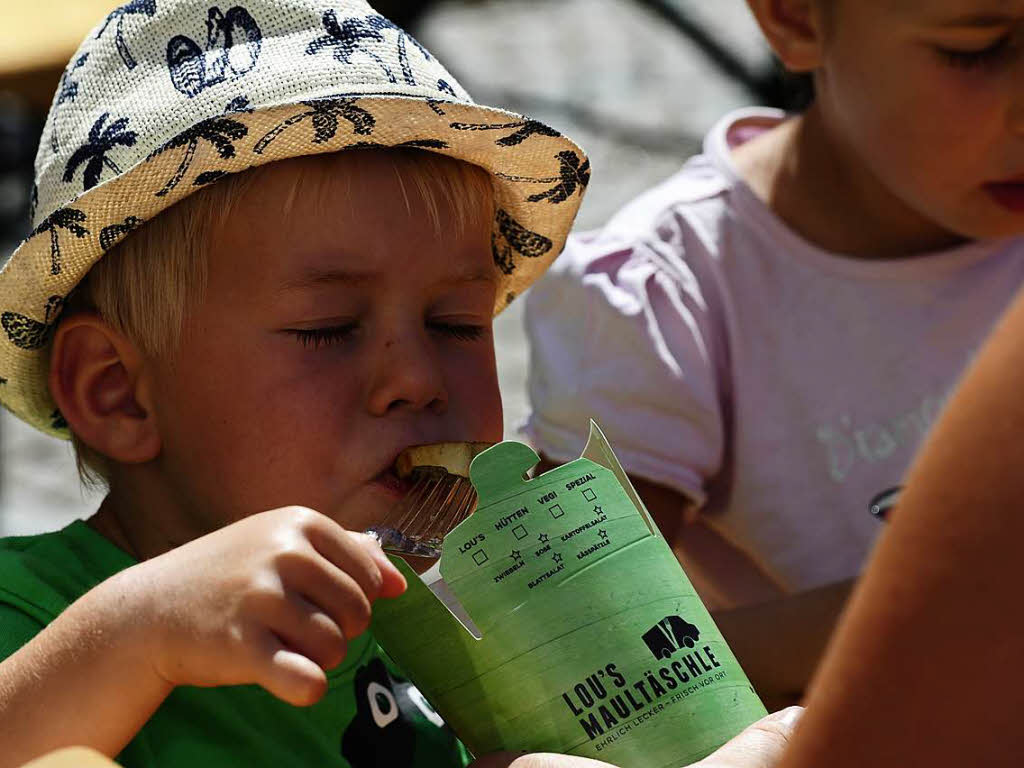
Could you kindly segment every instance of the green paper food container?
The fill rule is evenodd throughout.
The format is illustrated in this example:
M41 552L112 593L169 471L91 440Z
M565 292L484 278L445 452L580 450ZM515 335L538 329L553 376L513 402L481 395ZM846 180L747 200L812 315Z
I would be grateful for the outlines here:
M373 631L381 644L476 756L499 750L547 751L585 756L633 768L676 768L706 756L767 712L627 478L599 429L594 424L583 457L530 480L524 474L539 461L535 451L520 443L504 442L480 454L471 465L471 479L481 498L477 511L448 535L443 542L439 578L428 584L397 558L410 587L400 598L375 603Z

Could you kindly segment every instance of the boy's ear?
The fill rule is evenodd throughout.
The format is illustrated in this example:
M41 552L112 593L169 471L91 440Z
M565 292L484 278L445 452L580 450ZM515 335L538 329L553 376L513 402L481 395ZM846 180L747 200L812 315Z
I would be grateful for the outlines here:
M810 72L821 65L824 27L822 0L748 0L748 4L769 44L786 68L792 72Z
M143 358L134 344L94 313L80 313L61 322L56 331L51 352L49 380L50 391L72 432L88 446L102 455L120 463L140 463L151 460L159 454L160 440L150 390L143 366Z

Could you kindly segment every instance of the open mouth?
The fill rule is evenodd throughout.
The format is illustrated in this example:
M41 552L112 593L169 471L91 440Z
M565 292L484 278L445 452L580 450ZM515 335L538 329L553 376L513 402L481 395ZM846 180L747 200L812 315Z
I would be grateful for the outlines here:
M1016 213L1024 213L1024 179L999 182L992 182L984 184L984 188L995 201L1006 209Z
M413 484L411 480L407 478L404 479L398 476L394 464L393 464L373 478L372 483L381 487L397 496L404 496L411 489Z

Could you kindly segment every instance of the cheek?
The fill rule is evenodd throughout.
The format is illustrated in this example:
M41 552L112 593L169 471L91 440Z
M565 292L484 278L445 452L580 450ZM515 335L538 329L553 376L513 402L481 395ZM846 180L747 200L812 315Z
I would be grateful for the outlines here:
M493 345L481 343L474 348L462 350L446 356L445 367L449 393L449 413L459 421L458 427L471 439L483 441L500 441L503 436L503 419L501 399L495 362Z
M329 352L318 357L302 349L298 353L268 345L204 345L197 345L167 378L164 386L166 406L161 421L167 435L166 448L177 454L177 461L193 464L199 475L213 474L223 486L223 492L233 495L259 488L265 491L289 478L305 483L320 475L336 475L336 452L342 436L352 432L357 385L339 371L343 363L328 364Z

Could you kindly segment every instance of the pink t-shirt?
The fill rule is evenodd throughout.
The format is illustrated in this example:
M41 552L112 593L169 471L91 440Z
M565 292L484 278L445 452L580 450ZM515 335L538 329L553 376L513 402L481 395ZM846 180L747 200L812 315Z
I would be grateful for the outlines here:
M537 449L558 461L578 457L590 417L599 422L627 471L685 493L720 534L753 557L763 570L787 590L802 590L856 576L881 525L868 512L869 499L899 481L959 374L1024 279L1024 239L983 242L900 260L859 260L824 252L788 229L739 177L730 157L730 146L784 117L775 110L749 109L725 117L706 137L703 154L690 160L678 173L625 207L602 230L573 237L549 274L528 294L526 314L531 347L530 395L533 409L524 430Z

